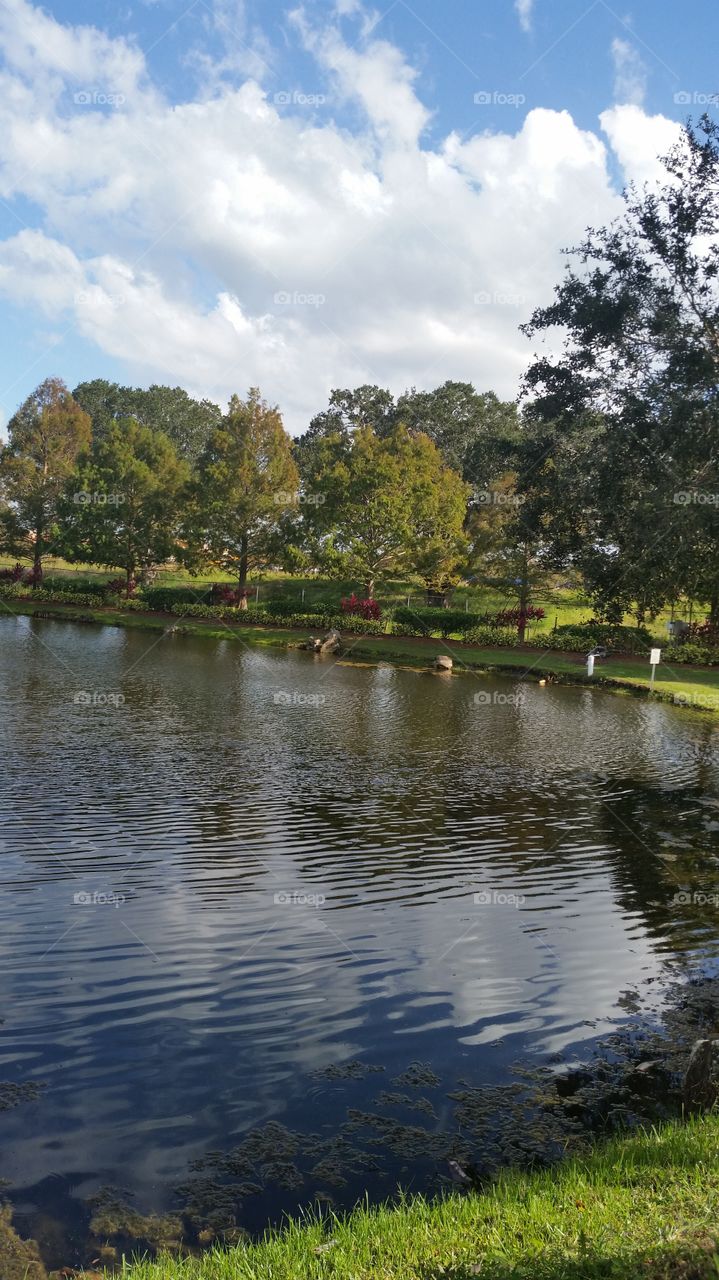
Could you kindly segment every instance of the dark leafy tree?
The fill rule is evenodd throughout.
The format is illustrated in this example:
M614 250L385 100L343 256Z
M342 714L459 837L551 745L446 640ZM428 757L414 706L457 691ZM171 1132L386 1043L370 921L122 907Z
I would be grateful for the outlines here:
M182 388L154 385L147 389L124 387L101 379L81 384L72 393L93 420L93 435L99 437L107 433L111 426L121 419L132 417L147 427L164 432L174 444L179 455L193 464L197 461L212 431L218 426L222 416L220 407L212 401L192 399Z
M188 464L179 458L173 442L163 433L142 425L134 419L121 419L110 427L79 460L77 471L69 483L60 507L63 552L72 560L120 568L125 572L128 595L135 580L155 564L180 555L182 551L179 541L186 491L190 475Z
M284 428L279 410L261 399L259 390L252 388L246 401L235 395L220 425L212 434L200 458L187 519L188 561L193 568L208 562L218 564L237 575L239 590L244 593L250 568L263 568L282 559L283 527L289 510L299 507L299 477L292 453L292 441Z
M492 392L480 393L469 383L449 381L432 391L424 392L413 389L400 397L397 403L396 418L407 426L411 431L424 433L437 445L446 463L473 482L474 476L468 472L474 467L469 457L484 444L503 439L517 429L517 408L513 402L503 402Z
M656 187L625 191L623 214L613 225L589 232L548 307L536 311L525 331L539 337L559 328L565 335L560 356L537 355L527 374L528 413L547 445L528 483L527 500L541 516L547 547L557 561L578 566L601 610L617 616L633 600L640 617L690 589L709 602L712 620L719 617L719 125L704 116L697 126L687 124L678 143L664 159L664 177Z

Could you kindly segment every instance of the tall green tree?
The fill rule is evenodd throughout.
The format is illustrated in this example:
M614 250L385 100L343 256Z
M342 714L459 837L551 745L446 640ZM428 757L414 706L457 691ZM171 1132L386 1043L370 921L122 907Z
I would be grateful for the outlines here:
M179 538L190 474L188 464L178 457L175 447L165 434L144 426L133 419L120 419L79 459L77 471L68 485L60 507L62 549L68 558L85 563L95 563L124 570L128 593L134 580L154 564L183 553Z
M75 401L62 380L48 377L26 400L8 423L8 441L0 456L0 496L4 504L4 543L13 554L32 557L36 582L42 574L42 558L55 548L59 500L80 452L89 445L91 436L91 419Z
M220 565L237 576L240 591L245 591L249 569L263 567L281 558L281 529L288 510L298 507L299 475L293 457L292 440L284 428L279 410L262 399L258 389L251 388L246 401L234 395L221 425L213 432L200 458L193 490L188 524L189 562L194 567L209 561Z
M163 431L173 442L179 455L192 464L196 463L212 432L219 424L222 416L220 407L212 401L192 399L182 388L154 384L147 389L126 387L100 379L79 384L73 395L93 419L93 436L100 437L117 421L131 417L154 430Z
M473 479L467 470L471 451L486 442L503 438L517 430L517 408L513 402L503 402L492 392L479 393L471 383L448 381L436 389L426 392L413 389L400 397L397 403L397 418L413 431L425 433L438 447L446 463L469 479Z
M545 447L527 489L528 501L541 510L546 544L557 561L579 566L600 609L618 615L633 600L640 614L654 611L689 587L709 602L713 621L719 621L719 125L705 116L696 127L688 123L674 149L663 159L664 176L657 186L624 192L624 213L610 226L589 232L549 306L536 311L525 331L539 338L559 327L565 336L560 356L537 355L526 377L527 413L545 436Z
M323 462L312 474L313 491L325 496L323 504L307 505L306 520L315 533L320 533L324 563L337 574L360 580L368 597L373 595L377 576L404 570L421 574L428 586L450 580L466 551L463 526L468 490L460 476L446 467L435 445L424 435L414 436L401 425L382 438L369 427L359 427L348 444L339 436L327 436Z

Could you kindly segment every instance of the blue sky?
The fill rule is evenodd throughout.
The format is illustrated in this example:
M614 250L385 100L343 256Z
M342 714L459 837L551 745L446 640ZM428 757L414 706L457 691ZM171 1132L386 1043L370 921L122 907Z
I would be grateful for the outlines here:
M289 427L299 431L334 386L377 381L398 391L460 377L513 396L530 351L517 326L549 294L561 268L561 248L618 212L618 192L626 180L654 180L657 153L666 150L686 114L699 114L715 90L719 11L705 2L689 9L642 0L625 7L568 0L400 0L374 8L357 0L299 4L268 0L98 0L92 5L61 0L39 7L24 0L5 0L0 18L0 296L6 337L0 357L0 410L5 419L36 384L52 372L69 383L98 376L136 383L171 382L221 401L254 383L284 410Z

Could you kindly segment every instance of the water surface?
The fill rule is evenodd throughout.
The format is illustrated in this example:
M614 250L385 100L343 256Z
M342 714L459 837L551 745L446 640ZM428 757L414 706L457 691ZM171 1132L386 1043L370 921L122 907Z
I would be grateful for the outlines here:
M0 624L1 908L0 1080L45 1082L39 1099L0 1113L1 1176L9 1179L20 1215L53 1258L82 1237L86 1197L109 1184L130 1191L140 1211L166 1210L207 1151L226 1152L268 1121L331 1143L353 1109L379 1108L435 1135L455 1124L447 1095L461 1078L473 1084L505 1082L512 1062L572 1062L628 1017L628 991L637 1008L672 976L710 966L719 951L717 853L719 766L716 729L706 716L596 690L535 685L476 676L449 678L247 649L238 643L24 619L1 619ZM383 1197L398 1184L431 1189L441 1172L429 1138L425 1153L376 1150L366 1163L345 1154L345 1186L324 1179L323 1161L285 1157L255 1161L256 1190L238 1203L237 1224L252 1229L321 1193L347 1204L364 1191ZM405 1076L412 1062L427 1064L426 1076Z

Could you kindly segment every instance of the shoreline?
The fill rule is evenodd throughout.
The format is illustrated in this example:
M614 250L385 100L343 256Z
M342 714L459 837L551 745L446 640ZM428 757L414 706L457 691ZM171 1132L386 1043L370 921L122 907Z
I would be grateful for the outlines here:
M418 670L430 670L429 661L440 653L452 657L457 665L453 675L465 673L508 676L529 682L603 689L636 697L643 697L712 716L719 713L719 668L682 665L672 679L657 678L654 690L650 689L649 679L641 674L648 664L630 655L609 657L596 667L594 677L586 676L583 654L564 652L528 645L515 648L480 648L460 641L429 637L382 635L359 635L348 632L343 638L342 653L334 660L363 659L362 665L375 665L379 662L404 663ZM183 618L170 613L42 602L36 604L25 598L6 598L1 601L7 614L90 625L94 624L238 641L249 647L302 648L299 639L308 628L270 627L219 622L213 619ZM427 655L427 664L416 664L419 654Z

